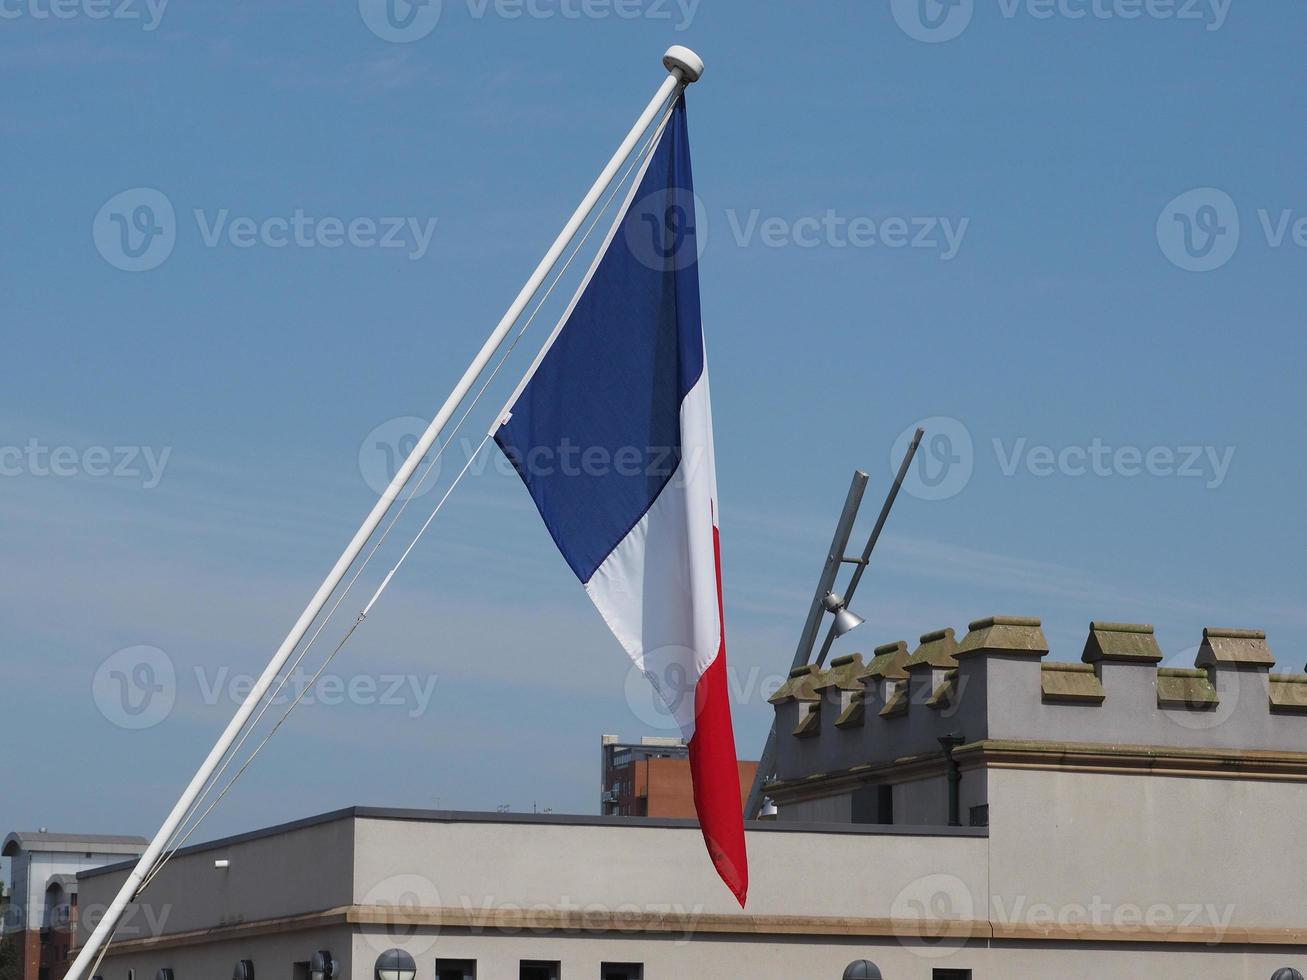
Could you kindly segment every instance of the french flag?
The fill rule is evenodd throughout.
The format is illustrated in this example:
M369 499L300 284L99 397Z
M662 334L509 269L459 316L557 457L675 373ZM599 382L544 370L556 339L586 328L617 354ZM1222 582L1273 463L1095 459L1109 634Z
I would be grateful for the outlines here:
M707 848L719 874L743 907L746 902L748 875L739 780L727 686L716 488L708 377L700 313L694 202L684 96L678 98L579 291L499 420L493 437L523 480L558 547L621 645L658 691L688 742L696 808Z

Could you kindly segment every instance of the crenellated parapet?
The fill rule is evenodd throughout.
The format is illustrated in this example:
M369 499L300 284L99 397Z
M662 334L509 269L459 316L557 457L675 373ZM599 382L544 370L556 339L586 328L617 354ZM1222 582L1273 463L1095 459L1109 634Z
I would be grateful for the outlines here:
M821 698L816 691L816 685L824 679L823 672L815 665L811 664L793 668L786 681L769 699L777 714L778 732L787 732L796 737L806 737L817 734L815 724L818 718Z
M896 641L875 647L872 661L867 670L859 678L864 685L863 702L871 707L874 713L886 717L893 717L905 712L907 705L906 683L908 679L905 667L909 657L906 641Z
M1274 658L1262 631L1206 628L1191 665L1166 662L1151 625L1093 621L1078 661L1049 659L1050 649L1039 618L995 616L973 621L961 641L947 628L924 633L911 653L903 640L877 646L867 665L858 653L834 659L824 671L811 665L794 672L773 698L780 736L778 770L780 784L840 772L866 772L940 756L942 739L963 738L959 758L975 743L1151 747L1190 752L1194 750L1307 753L1307 674L1273 672Z
M959 647L952 628L928 632L920 637L919 645L904 665L904 670L908 674L907 699L909 704L923 704L930 708L939 709L947 707L957 695L953 683L958 663L956 657Z

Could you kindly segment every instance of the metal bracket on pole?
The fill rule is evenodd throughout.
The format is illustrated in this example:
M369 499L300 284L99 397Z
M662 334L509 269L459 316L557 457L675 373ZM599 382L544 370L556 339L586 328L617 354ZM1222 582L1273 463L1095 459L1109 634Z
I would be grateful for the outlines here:
M871 555L874 550L924 435L924 429L918 427L901 463L894 479L860 559L844 559L855 564L856 566L842 595L847 607L851 602L863 574L870 562ZM820 649L816 662L819 667L823 665L836 636L833 622Z
M869 477L867 473L857 469L854 474L839 521L819 579L792 663L792 670L809 663L824 610L822 600L834 585L837 572L842 562ZM774 773L777 735L773 720L744 810L746 819L755 819L762 808L762 788Z
M856 471L814 599L791 669L809 664L823 610L822 600L832 588L840 564L852 564L856 567L842 596L846 605L851 601L876 545L924 435L924 430L918 427L907 450L861 557L849 557L844 554L868 478L864 472ZM764 785L774 776L777 735L773 721L745 808L746 819L756 818L762 807ZM836 636L835 626L832 622L816 660L818 666L823 665Z

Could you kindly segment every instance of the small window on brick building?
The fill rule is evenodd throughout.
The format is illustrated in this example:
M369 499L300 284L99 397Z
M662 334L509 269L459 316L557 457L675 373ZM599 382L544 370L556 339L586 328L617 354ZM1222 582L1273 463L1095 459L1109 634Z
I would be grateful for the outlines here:
M437 959L436 964L436 980L476 980L477 969L475 960Z
M601 963L600 980L643 980L643 964L637 963Z
M560 980L560 963L556 961L539 961L535 960L529 961L520 961L519 980Z

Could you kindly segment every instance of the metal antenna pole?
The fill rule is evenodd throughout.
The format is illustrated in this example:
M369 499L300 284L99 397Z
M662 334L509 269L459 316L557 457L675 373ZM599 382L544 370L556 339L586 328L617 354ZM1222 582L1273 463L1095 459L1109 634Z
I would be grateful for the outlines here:
M918 428L904 456L861 557L851 558L845 556L846 547L868 478L862 471L856 471L818 586L791 670L809 662L823 610L822 599L832 589L840 564L851 563L856 566L843 595L846 606L851 601L881 534L924 435L924 429ZM777 735L773 721L746 805L745 812L747 818L755 818L761 810L764 786L774 773ZM820 649L816 662L818 666L823 665L836 636L833 622Z
M686 47L672 46L662 60L668 73L651 99L485 343L307 605L164 822L79 952L64 980L83 980L98 952L113 933L123 913L158 860L175 830L182 824L196 798L240 734L244 726L393 503L532 298L644 134L677 91L700 78L704 62Z
M867 473L857 469L853 476L846 500L832 540L793 660L791 670L809 663L824 610L822 600L831 591L844 556L869 477ZM763 786L771 776L775 765L777 734L774 719L744 809L745 819L755 819L761 809Z
M851 601L876 545L924 435L924 429L918 427L907 450L860 559L844 559L855 563L856 567L842 596L847 607ZM816 663L819 667L823 666L836 635L833 621L817 657Z

